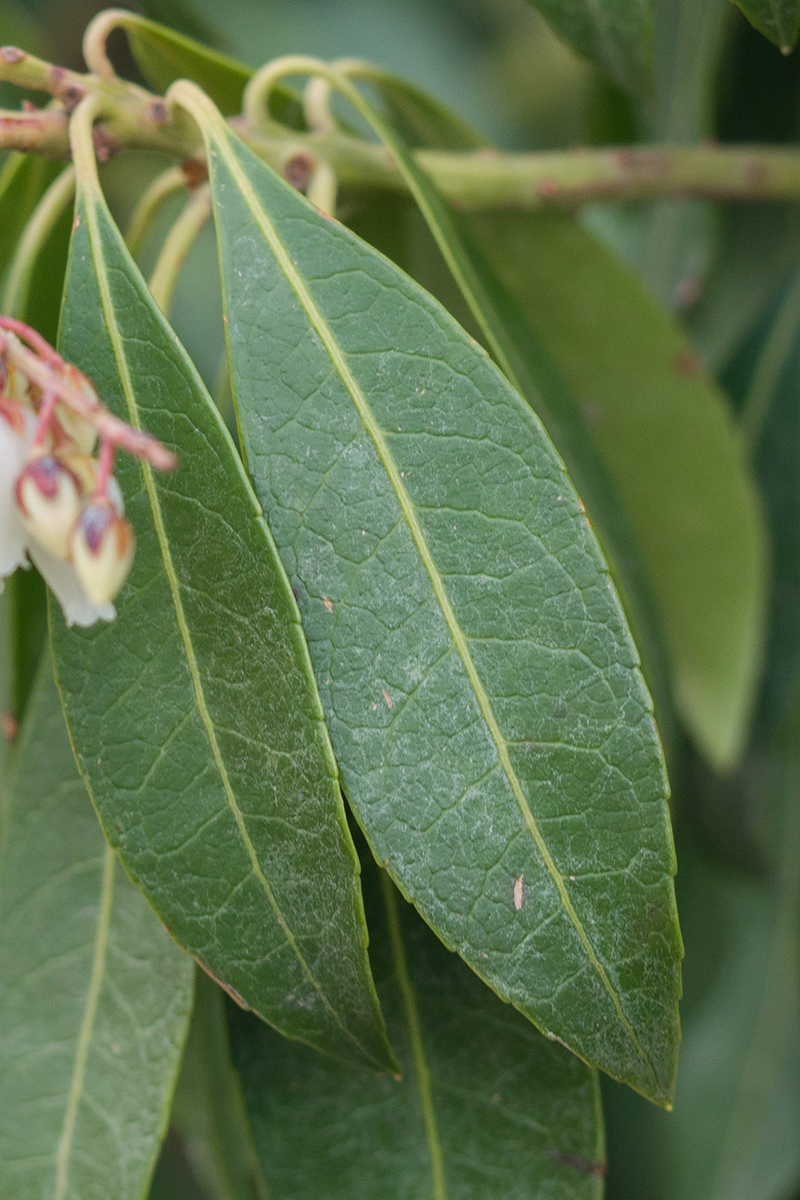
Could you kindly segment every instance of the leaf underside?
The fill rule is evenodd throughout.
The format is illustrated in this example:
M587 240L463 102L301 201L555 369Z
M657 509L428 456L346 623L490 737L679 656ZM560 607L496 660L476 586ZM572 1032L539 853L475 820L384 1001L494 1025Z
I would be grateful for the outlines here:
M431 1197L435 1200L476 1200L489 1194L515 1200L545 1195L555 1200L601 1200L604 1165L603 1131L597 1075L562 1048L545 1040L519 1015L492 995L460 961L446 951L382 874L381 888L375 866L365 869L365 888L373 938L376 978L390 1032L404 1068L403 1083L342 1069L282 1040L245 1015L230 1011L234 1056L241 1073L256 1144L269 1194L290 1200L321 1194L327 1200L352 1200L366 1195L398 1200L402 1197Z
M84 1200L91 1195L138 1200L145 1190L166 1124L170 1099L191 1009L193 964L175 945L107 846L73 759L48 656L34 693L22 735L15 782L12 786L0 879L0 1194L15 1200Z
M583 1056L662 1103L669 1101L676 1053L680 947L671 878L674 867L661 754L637 658L604 563L564 469L535 418L476 344L414 282L336 223L325 219L252 155L198 98L209 144L235 398L249 468L298 598L345 791L377 857L441 937L499 993Z
M176 939L239 998L280 1029L340 1057L392 1068L369 970L357 860L347 827L338 781L292 593L229 436L176 337L160 316L97 191L88 187L79 194L63 312L61 349L86 372L111 409L176 449L178 469L165 477L121 455L117 472L138 540L135 566L112 625L69 631L58 614L53 630L57 673L79 762L109 839Z

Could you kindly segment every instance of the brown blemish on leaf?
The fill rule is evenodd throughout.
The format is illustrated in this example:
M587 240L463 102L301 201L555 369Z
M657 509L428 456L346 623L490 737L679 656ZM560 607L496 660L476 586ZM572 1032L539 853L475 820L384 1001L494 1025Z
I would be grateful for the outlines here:
M333 613L333 603L328 596L323 596L322 599L325 607L329 613Z
M386 689L382 689L382 694L388 708L391 709L393 706L393 702L389 694Z
M10 744L14 742L18 734L19 727L18 723L11 713L4 713L1 718L2 732L4 739Z
M513 890L513 897L515 910L521 910L524 900L524 875L520 874L515 880Z

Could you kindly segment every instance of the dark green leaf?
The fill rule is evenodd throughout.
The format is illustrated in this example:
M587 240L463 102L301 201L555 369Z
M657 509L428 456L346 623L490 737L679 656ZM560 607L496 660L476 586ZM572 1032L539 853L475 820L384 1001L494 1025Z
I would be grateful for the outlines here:
M180 1137L187 1157L210 1200L266 1200L266 1192L252 1141L249 1119L244 1105L239 1078L231 1063L222 991L200 970L196 978L194 1010L171 1115L172 1126ZM282 1046L284 1040L276 1036L275 1041Z
M756 490L724 398L709 379L676 325L622 264L575 221L555 215L536 219L505 213L495 219L475 218L473 229L583 406L585 421L634 526L664 630L679 708L695 740L715 764L728 765L742 751L761 663L766 587L766 539Z
M118 25L126 30L134 59L148 84L162 94L176 79L189 77L201 85L224 113L233 115L240 111L244 89L253 72L249 67L180 33L136 14L124 12L119 15ZM269 109L275 119L294 128L305 128L301 98L289 88L280 85L274 89Z
M86 1200L91 1196L138 1200L145 1191L163 1133L191 1006L193 964L174 944L108 848L75 766L49 661L44 664L21 738L3 848L0 879L0 1194L12 1200Z
M783 54L788 54L794 46L800 33L800 3L796 0L735 0L735 2L753 25L782 50Z
M448 150L475 150L487 146L487 139L460 117L419 88L401 78L380 70L369 70L364 75L375 88L381 100L386 116L409 146Z
M630 521L617 496L615 486L593 442L578 405L564 379L540 341L517 295L506 287L494 262L481 251L466 222L449 209L396 131L371 112L369 116L398 165L439 249L428 246L415 255L414 277L427 286L452 310L452 297L447 296L438 267L444 266L468 309L468 316L506 376L539 416L565 462L605 550L643 658L648 682L656 699L659 728L668 744L672 739L674 721L664 651L658 631L651 592ZM446 146L451 139L450 114L427 96L423 131ZM394 91L402 93L402 84L389 78ZM370 81L382 88L383 75Z
M669 1101L676 1053L680 947L672 891L673 863L661 752L634 646L600 552L562 465L532 412L482 351L429 295L343 227L323 217L245 148L197 90L185 85L181 94L202 119L209 144L235 396L249 468L297 593L344 786L374 852L440 936L504 997L585 1057L662 1102Z
M141 0L141 7L147 16L167 24L171 30L177 30L181 33L204 42L217 44L218 39L215 30L198 8L192 0Z
M629 91L646 92L651 88L652 76L653 0L532 0L560 36L581 53L605 68L616 82Z
M133 13L120 13L118 24L126 31L133 56L148 85L162 93L178 78L189 77L197 81L212 97L223 112L230 114L239 112L244 89L253 72L249 68L185 35L147 18Z
M376 977L393 1040L404 1067L403 1082L368 1077L365 1072L343 1070L281 1040L243 1014L231 1013L234 1054L241 1072L258 1151L270 1194L285 1200L304 1200L316 1194L330 1200L433 1198L437 1200L482 1200L490 1196L511 1200L542 1196L558 1200L600 1200L604 1167L603 1133L597 1076L561 1047L542 1038L523 1018L492 995L458 959L449 954L398 895L383 872L379 888L375 865L365 869Z
M670 1200L774 1200L795 1195L800 1179L800 1011L799 896L701 863L688 850L682 854L679 892L687 946L687 1003L684 1014L684 1038L674 1112L667 1117L648 1106L627 1104L624 1097L609 1097L609 1161L619 1163L615 1193L625 1200L655 1195ZM796 765L792 801L796 806L798 779Z
M181 459L174 475L161 476L123 456L117 470L139 543L134 570L112 625L68 632L59 618L54 627L57 671L78 758L109 838L177 940L248 1005L283 1031L335 1054L378 1065L391 1064L368 966L357 860L349 835L333 760L294 598L227 431L184 351L153 302L91 178L80 188L62 321L62 350L90 376L111 409L172 445Z

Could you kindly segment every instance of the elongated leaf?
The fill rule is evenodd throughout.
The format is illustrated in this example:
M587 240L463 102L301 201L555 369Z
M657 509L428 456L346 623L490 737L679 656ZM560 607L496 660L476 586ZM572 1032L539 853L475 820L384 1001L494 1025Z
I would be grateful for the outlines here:
M164 1131L191 1007L193 963L174 944L107 846L74 763L49 660L44 663L21 739L0 873L0 1194L12 1200L86 1200L92 1196L139 1200L146 1188Z
M533 414L483 352L424 291L348 231L321 216L236 139L196 88L178 85L177 93L200 115L208 141L223 274L230 356L241 432L253 478L296 591L345 789L376 856L443 939L504 997L584 1056L664 1103L669 1097L676 1054L679 944L671 883L673 864L661 753L637 658L602 557L563 467Z
M800 3L796 0L734 0L751 23L756 28L781 49L784 54L788 54L796 43L800 32Z
M237 114L241 109L244 89L253 72L249 67L185 35L138 14L120 13L118 24L127 32L131 51L141 72L150 86L162 93L177 79L187 77L196 81L209 94L224 114ZM305 129L301 97L289 88L279 85L273 91L270 102L270 110L275 119L294 128Z
M0 174L0 279L5 272L16 244L30 215L49 184L64 167L35 155L15 154L8 157Z
M404 1067L403 1082L369 1079L366 1073L339 1069L285 1043L243 1014L230 1013L234 1055L241 1072L260 1160L271 1195L293 1200L319 1195L328 1200L354 1200L374 1196L395 1200L408 1197L434 1197L438 1200L482 1200L489 1195L514 1200L546 1195L554 1200L600 1200L604 1167L603 1131L597 1075L568 1052L538 1035L524 1019L493 996L458 959L448 954L399 895L374 865L364 870L376 976L391 1035Z
M558 215L534 221L505 214L494 221L476 220L472 227L583 406L586 423L632 521L664 628L678 703L687 727L713 763L727 766L742 752L762 655L766 585L766 539L756 491L724 398L706 375L676 325L650 297L627 269L580 225Z
M783 891L700 862L687 846L681 857L682 886L679 890L687 944L687 995L681 1063L674 1110L668 1117L647 1106L622 1104L624 1097L609 1096L609 1160L618 1162L617 1189L622 1200L651 1195L677 1200L777 1200L796 1195L800 1180L800 1005L797 903Z
M126 13L119 16L119 24L126 31L133 56L148 84L159 92L164 92L175 79L189 76L196 80L213 98L223 112L232 114L240 111L243 91L252 73L249 68L185 35L138 14Z
M403 79L383 71L367 71L366 76L379 94L386 115L408 145L432 149L474 150L487 146L487 139L460 117L424 91Z
M245 1108L238 1075L232 1067L222 990L202 972L197 973L194 1011L171 1115L172 1126L180 1137L187 1157L210 1200L265 1200L266 1192L254 1148L248 1115ZM275 1035L275 1041L281 1045L284 1040Z
M652 595L630 519L620 503L614 483L593 442L574 396L528 319L525 308L503 282L492 260L484 255L472 235L468 223L451 211L395 130L371 110L369 118L391 152L406 181L455 284L482 339L510 382L536 412L563 458L606 553L643 659L647 680L656 701L659 728L668 746L674 740L674 721L665 654L657 624ZM416 111L416 96L412 93L405 123L412 135L434 137L447 146L457 134L446 111L428 96L419 126L410 122ZM433 275L435 288L438 282L436 250L429 247L416 255L416 277L425 285ZM394 94L403 95L402 83L388 78ZM382 75L374 82L382 89L386 80Z
M578 51L605 68L616 82L626 89L635 92L646 92L652 84L653 0L531 0L547 19L557 33Z
M332 1053L381 1066L391 1062L368 966L357 858L348 832L333 759L292 593L229 436L181 346L154 305L90 175L79 191L62 326L62 351L88 373L111 408L173 446L181 458L175 475L158 477L129 458L120 460L118 474L139 542L134 571L111 626L67 631L59 618L54 629L58 674L76 752L108 836L176 939L248 1005L283 1031Z

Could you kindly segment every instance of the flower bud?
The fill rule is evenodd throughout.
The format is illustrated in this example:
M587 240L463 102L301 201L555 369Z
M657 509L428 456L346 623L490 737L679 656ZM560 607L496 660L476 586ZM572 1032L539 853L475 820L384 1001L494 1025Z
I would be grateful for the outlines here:
M17 504L29 535L57 558L65 559L69 557L70 535L80 514L81 494L79 481L64 463L51 454L40 454L29 461L17 480L15 492Z
M135 541L132 527L128 521L119 515L113 503L106 497L96 497L89 501L81 514L71 539L71 555L76 574L86 594L94 604L101 605L108 603L116 596L126 579L133 561Z

